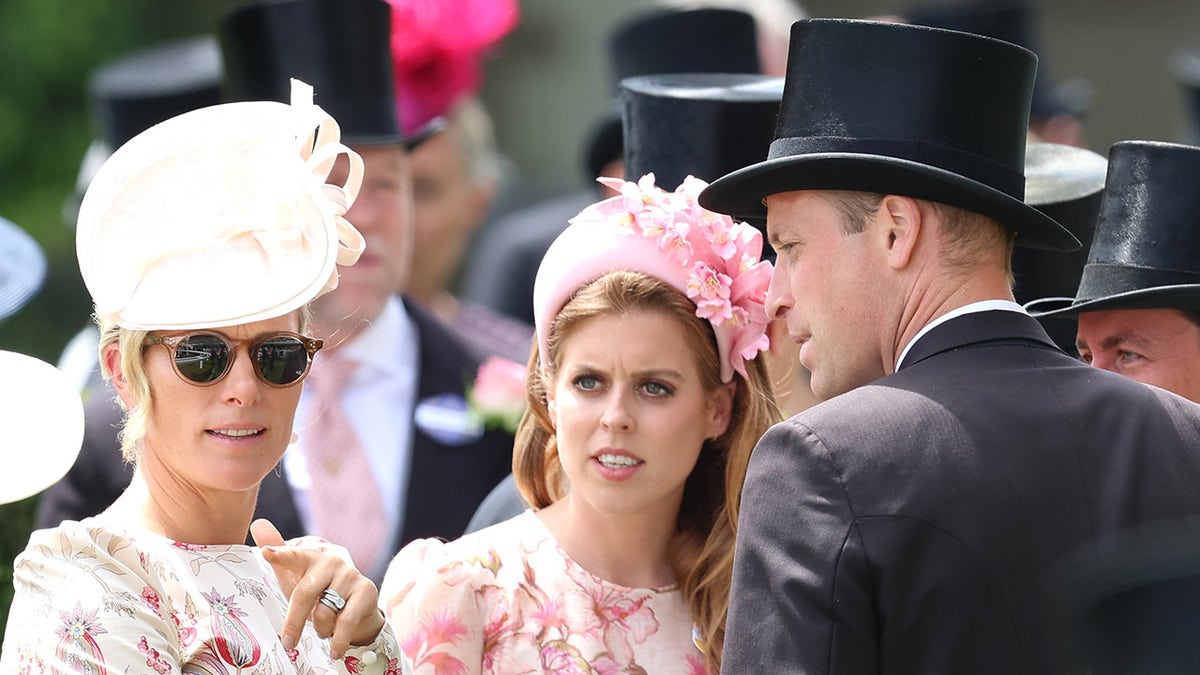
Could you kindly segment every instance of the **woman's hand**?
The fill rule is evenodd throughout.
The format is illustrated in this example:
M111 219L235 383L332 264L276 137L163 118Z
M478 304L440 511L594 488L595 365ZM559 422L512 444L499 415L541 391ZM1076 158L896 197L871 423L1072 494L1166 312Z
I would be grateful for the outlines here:
M334 660L340 660L348 647L370 644L382 630L385 620L378 606L378 592L375 584L339 555L317 547L288 546L274 525L266 519L258 519L251 524L251 533L256 544L262 549L264 558L271 564L289 601L281 638L285 648L292 649L298 641L306 619L310 619L317 635L323 638L331 637L330 654ZM321 602L322 595L328 588L346 601L340 612Z

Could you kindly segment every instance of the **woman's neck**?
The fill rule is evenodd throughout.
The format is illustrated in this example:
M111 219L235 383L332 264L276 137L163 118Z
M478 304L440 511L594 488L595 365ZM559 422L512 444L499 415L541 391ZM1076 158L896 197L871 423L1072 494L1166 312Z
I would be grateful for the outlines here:
M560 546L573 560L594 575L618 585L637 588L660 588L676 582L669 564L667 554L671 538L675 532L675 521L657 515L600 513L568 495L553 504L536 512Z
M209 545L244 544L246 540L257 497L257 489L246 493L223 492L215 494L179 480L159 467L139 463L129 486L104 514L180 542Z

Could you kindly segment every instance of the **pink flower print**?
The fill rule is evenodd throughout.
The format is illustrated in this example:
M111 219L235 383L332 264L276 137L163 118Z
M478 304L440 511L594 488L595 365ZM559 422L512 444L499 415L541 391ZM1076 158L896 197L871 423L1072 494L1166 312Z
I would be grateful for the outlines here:
M160 608L160 599L156 591L149 586L144 586L141 593L143 601L153 610L156 615L160 617L162 616Z
M402 670L400 666L399 658L389 658L387 661L384 675L402 675Z
M106 675L106 667L100 647L92 636L108 633L97 621L97 610L85 612L78 601L74 609L59 613L62 623L56 630L56 634L61 638L55 652L55 660L65 666L67 672L89 673L93 675Z
M208 547L205 545L196 545L177 541L173 541L172 545L177 548L192 552L205 551Z
M187 613L185 622L181 622L178 613L172 612L171 617L175 625L180 643L184 646L190 646L194 641L197 635L197 632L194 627L196 623L196 618L191 612Z
M161 658L159 651L149 646L146 637L142 635L137 648L139 652L146 656L146 665L152 668L161 675L165 675L171 668L169 664L165 660Z
M224 662L240 669L256 665L261 656L261 647L247 626L241 619L247 615L234 604L232 596L224 597L214 587L210 593L200 594L210 603L211 615L210 619L213 635L212 640L214 649Z
M593 672L588 662L576 648L563 640L552 640L542 645L541 658L543 672L558 675L589 675Z
M597 610L604 627L604 643L618 663L632 664L635 658L632 644L641 644L658 630L658 623L652 609L645 605L646 598L642 597L637 599L620 594L611 594L603 604L598 603Z
M688 279L686 295L697 304L697 316L710 320L715 325L719 325L731 317L730 288L732 281L729 276L719 272L705 262L697 261L693 266L692 272Z
M299 650L295 648L290 649L286 649L285 653L289 659L292 663L296 663L299 656Z
M225 665L217 656L207 649L202 649L194 654L191 660L181 665L181 670L184 675L228 675L229 671Z
M347 655L343 660L346 669L349 675L357 675L361 672L360 659L356 657Z
M447 652L437 651L444 646L454 646L467 635L468 630L465 624L449 610L442 609L428 613L423 617L417 630L412 633L401 643L401 647L412 662L414 669L427 664L434 667L434 672L440 675L461 675L467 671L467 665Z

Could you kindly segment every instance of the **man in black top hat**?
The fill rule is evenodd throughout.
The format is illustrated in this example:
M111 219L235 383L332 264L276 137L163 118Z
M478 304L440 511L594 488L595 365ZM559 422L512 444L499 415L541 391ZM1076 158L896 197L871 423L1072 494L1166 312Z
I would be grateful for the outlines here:
M1022 47L980 36L910 25L825 19L794 23L778 127L766 160L722 177L701 194L702 206L741 217L766 214L769 238L778 256L766 303L769 315L785 320L821 403L768 430L752 454L742 499L722 670L733 673L1054 673L1062 659L1060 640L1045 626L1046 575L1060 557L1118 530L1200 512L1200 405L1090 368L1058 350L1039 324L1013 301L1009 265L1013 243L1059 249L1079 247L1076 237L1023 201L1023 156L1036 57Z
M389 49L391 6L384 0L285 0L241 5L224 17L219 30L229 97L235 100L288 100L289 78L296 77L314 86L316 102L339 122L343 141L361 155L365 166L362 189L345 216L366 238L366 249L352 273L341 275L337 289L313 304L313 330L326 344L305 387L296 415L297 442L286 454L279 470L262 483L256 515L269 518L286 538L315 532L339 544L355 538L358 533L332 530L321 523L317 491L335 490L349 499L370 492L378 494L377 520L359 525L381 531L377 547L351 552L363 573L379 581L393 552L414 538L459 536L480 500L510 471L513 438L503 431L485 430L468 415L465 390L478 370L478 360L441 322L402 295L412 256L412 200L408 150L429 133L429 128L408 138L399 131ZM325 415L315 392L337 360L348 364L349 382L336 397L368 459L373 475L353 476L353 487L338 486L323 475L337 471L312 455ZM89 515L105 507L92 494L95 484L119 484L120 458L113 449L97 458L85 451L84 461L95 470L86 500L75 494L63 495L56 508L42 510L41 521L55 524L64 518ZM340 164L334 174L348 170Z
M1038 314L1039 318L1078 317L1076 345L1084 362L1200 402L1200 197L1195 184L1200 171L1200 147L1128 140L1114 145L1110 152L1109 166L1097 230L1074 300L1067 307Z

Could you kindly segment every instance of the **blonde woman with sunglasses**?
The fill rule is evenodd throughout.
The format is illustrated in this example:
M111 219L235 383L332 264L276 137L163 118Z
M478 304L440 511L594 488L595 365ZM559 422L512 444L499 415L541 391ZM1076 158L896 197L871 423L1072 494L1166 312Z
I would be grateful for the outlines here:
M15 594L0 660L0 672L315 673L406 673L407 664L378 607L376 586L355 569L344 549L314 537L285 542L269 521L251 522L260 482L277 465L294 436L292 426L302 383L322 342L306 336L309 301L337 285L338 265L354 264L363 248L362 236L342 216L359 193L363 160L340 142L338 125L313 102L312 88L293 80L292 105L270 102L235 103L192 111L145 131L115 152L94 178L80 208L77 237L80 270L93 299L101 335L100 360L126 411L121 452L136 467L131 484L109 509L95 517L36 532L14 565ZM336 161L351 167L343 184L326 182Z

